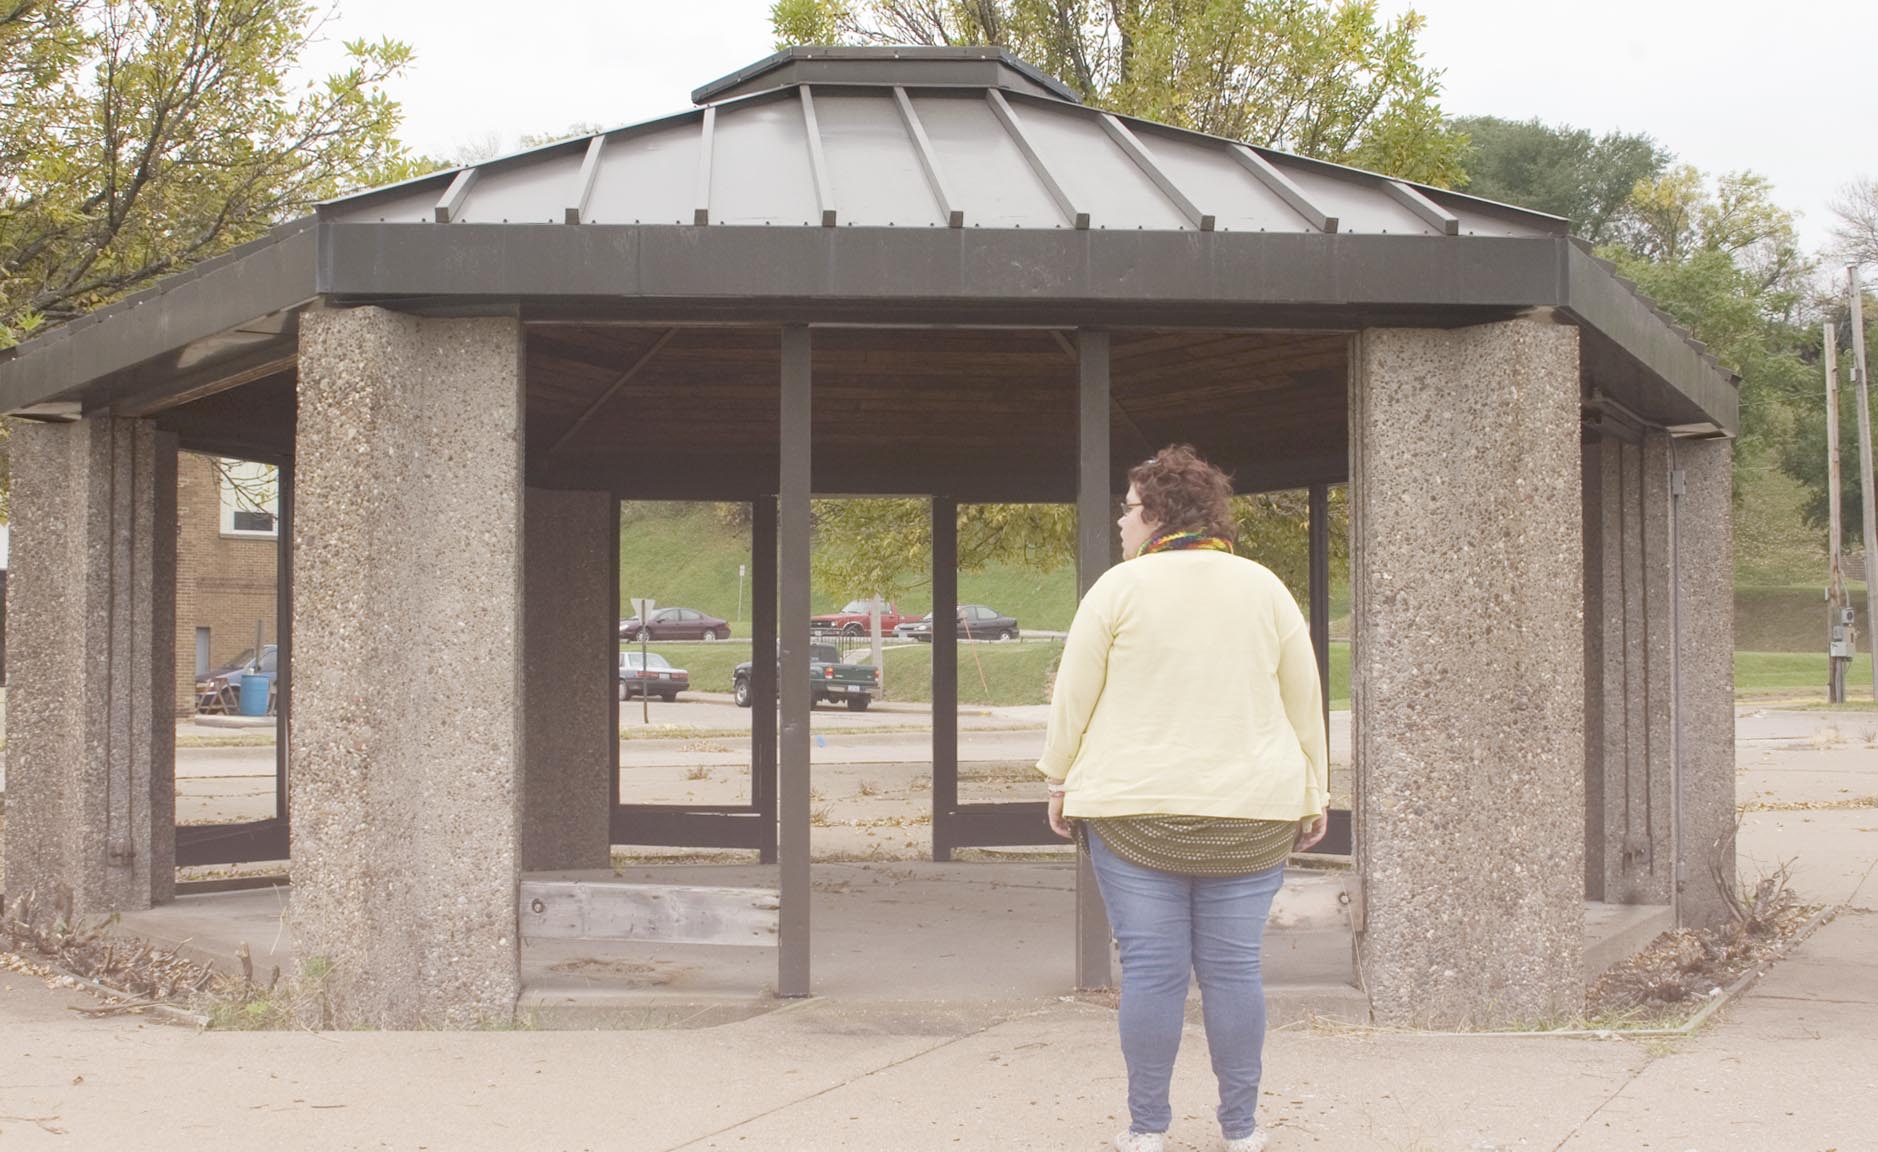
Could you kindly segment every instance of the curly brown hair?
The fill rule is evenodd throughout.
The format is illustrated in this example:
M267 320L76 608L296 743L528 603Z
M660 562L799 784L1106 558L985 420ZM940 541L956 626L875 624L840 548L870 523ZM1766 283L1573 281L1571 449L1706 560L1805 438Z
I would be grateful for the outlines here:
M1159 523L1161 533L1196 532L1236 539L1236 523L1231 510L1232 484L1228 475L1199 456L1189 444L1174 444L1160 450L1151 458L1131 468L1127 477L1141 499L1143 519Z

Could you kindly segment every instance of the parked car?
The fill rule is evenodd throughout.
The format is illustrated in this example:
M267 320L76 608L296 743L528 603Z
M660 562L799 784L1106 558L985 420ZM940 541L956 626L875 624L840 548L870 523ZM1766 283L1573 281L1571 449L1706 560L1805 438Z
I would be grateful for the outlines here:
M959 606L957 617L957 634L961 639L1006 641L1016 639L1020 636L1017 619L999 613L984 605L968 604ZM932 616L930 612L919 620L896 627L895 637L931 643L933 636Z
M731 634L730 626L726 621L692 609L680 607L655 609L649 621L643 627L648 640L677 640L698 639L710 641L729 638ZM630 640L639 640L642 624L637 615L619 621L619 638Z
M238 658L213 670L196 681L197 712L233 712L238 702L242 677L255 669L254 649L243 650ZM277 645L265 645L262 650L258 670L261 674L273 677L277 671Z
M867 709L880 684L878 669L871 665L841 662L839 651L833 645L811 644L810 649L811 660L808 671L811 685L811 707L818 702L844 701L849 710L859 712ZM737 706L752 707L751 662L746 661L737 665L733 671L733 695Z
M657 653L641 653L628 651L619 653L618 687L619 699L626 700L632 694L659 696L668 702L675 700L678 694L690 687L688 672L684 669L674 667L665 657Z
M833 633L855 639L869 633L873 601L863 599L851 601L838 612L810 617L811 632ZM880 610L880 627L883 635L891 635L899 624L915 621L916 617L901 613L893 602L882 602Z

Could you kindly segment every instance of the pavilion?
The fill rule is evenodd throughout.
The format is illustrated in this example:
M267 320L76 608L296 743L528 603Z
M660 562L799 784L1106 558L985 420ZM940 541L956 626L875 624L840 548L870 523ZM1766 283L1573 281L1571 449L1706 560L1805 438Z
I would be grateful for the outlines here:
M756 651L778 641L784 669L807 660L811 494L920 496L932 500L937 617L956 602L956 508L960 502L1074 502L1082 588L1114 561L1113 509L1128 465L1169 441L1191 441L1249 492L1308 488L1313 500L1312 626L1322 654L1328 635L1326 490L1351 486L1354 802L1336 836L1355 859L1359 957L1376 1019L1407 1023L1539 1019L1582 1003L1584 917L1598 903L1664 906L1688 924L1725 914L1714 876L1733 876L1730 440L1737 430L1737 382L1554 217L1084 107L1062 84L997 49L790 49L697 90L689 111L341 198L242 247L0 355L0 410L13 416L6 897L67 895L81 912L142 908L172 899L177 864L289 858L299 953L324 958L339 1022L402 1026L504 1018L517 1001L525 873L606 866L611 844L751 847L779 863L778 992L810 994L808 687L757 660L750 805L672 808L619 802L613 672L620 500L748 501L753 507ZM277 818L235 828L177 829L172 776L175 461L183 449L279 464L282 478L282 802ZM956 644L943 634L934 651L934 852L1047 840L1039 804L961 805L957 791ZM1109 983L1107 928L1086 874L1073 935L1080 986Z

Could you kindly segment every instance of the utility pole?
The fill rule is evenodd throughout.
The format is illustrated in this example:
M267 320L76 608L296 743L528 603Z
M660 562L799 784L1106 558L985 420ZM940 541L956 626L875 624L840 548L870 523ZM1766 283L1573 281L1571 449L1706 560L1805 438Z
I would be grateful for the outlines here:
M1878 619L1878 580L1874 580L1878 567L1878 509L1873 508L1873 467L1869 399L1869 384L1865 352L1866 338L1862 317L1862 291L1856 264L1848 264L1847 269L1851 298L1852 341L1859 424L1863 535L1868 628ZM1871 645L1873 671L1873 698L1878 701L1878 642Z
M1841 551L1842 529L1838 377L1835 326L1829 321L1824 324L1824 357L1826 377L1826 404L1828 456L1829 534L1828 635L1829 658L1828 701L1835 704L1845 702L1846 671L1855 651L1855 639L1844 582Z

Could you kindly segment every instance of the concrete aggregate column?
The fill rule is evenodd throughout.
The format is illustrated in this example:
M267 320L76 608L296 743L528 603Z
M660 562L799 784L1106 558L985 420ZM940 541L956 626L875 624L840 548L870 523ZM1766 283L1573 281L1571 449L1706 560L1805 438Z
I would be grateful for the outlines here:
M609 492L566 492L529 488L526 492L524 567L524 712L538 721L527 725L522 815L522 870L601 869L610 865L609 826L613 792L617 634L610 586L617 506Z
M1355 769L1358 861L1364 901L1359 953L1376 1020L1390 1024L1483 1025L1575 1014L1583 1005L1584 649L1577 331L1531 318L1454 331L1378 330L1360 336L1352 389Z
M174 731L169 712L174 689L174 624L176 441L147 421L92 417L68 425L14 421L12 441L12 569L9 575L9 799L6 871L8 901L29 895L42 912L68 900L80 915L147 908L174 895Z
M304 979L319 986L318 1023L328 1026L462 1026L510 1020L519 987L516 907L522 799L522 332L514 318L420 319L374 308L308 312L301 325L293 548L295 697L291 751L293 926Z
M1714 439L1676 441L1671 458L1683 473L1685 492L1678 501L1678 540L1680 720L1677 725L1682 765L1681 835L1684 871L1680 919L1685 926L1717 925L1728 917L1727 905L1712 876L1735 877L1737 864L1733 832L1736 816L1734 722L1733 625L1732 441Z

